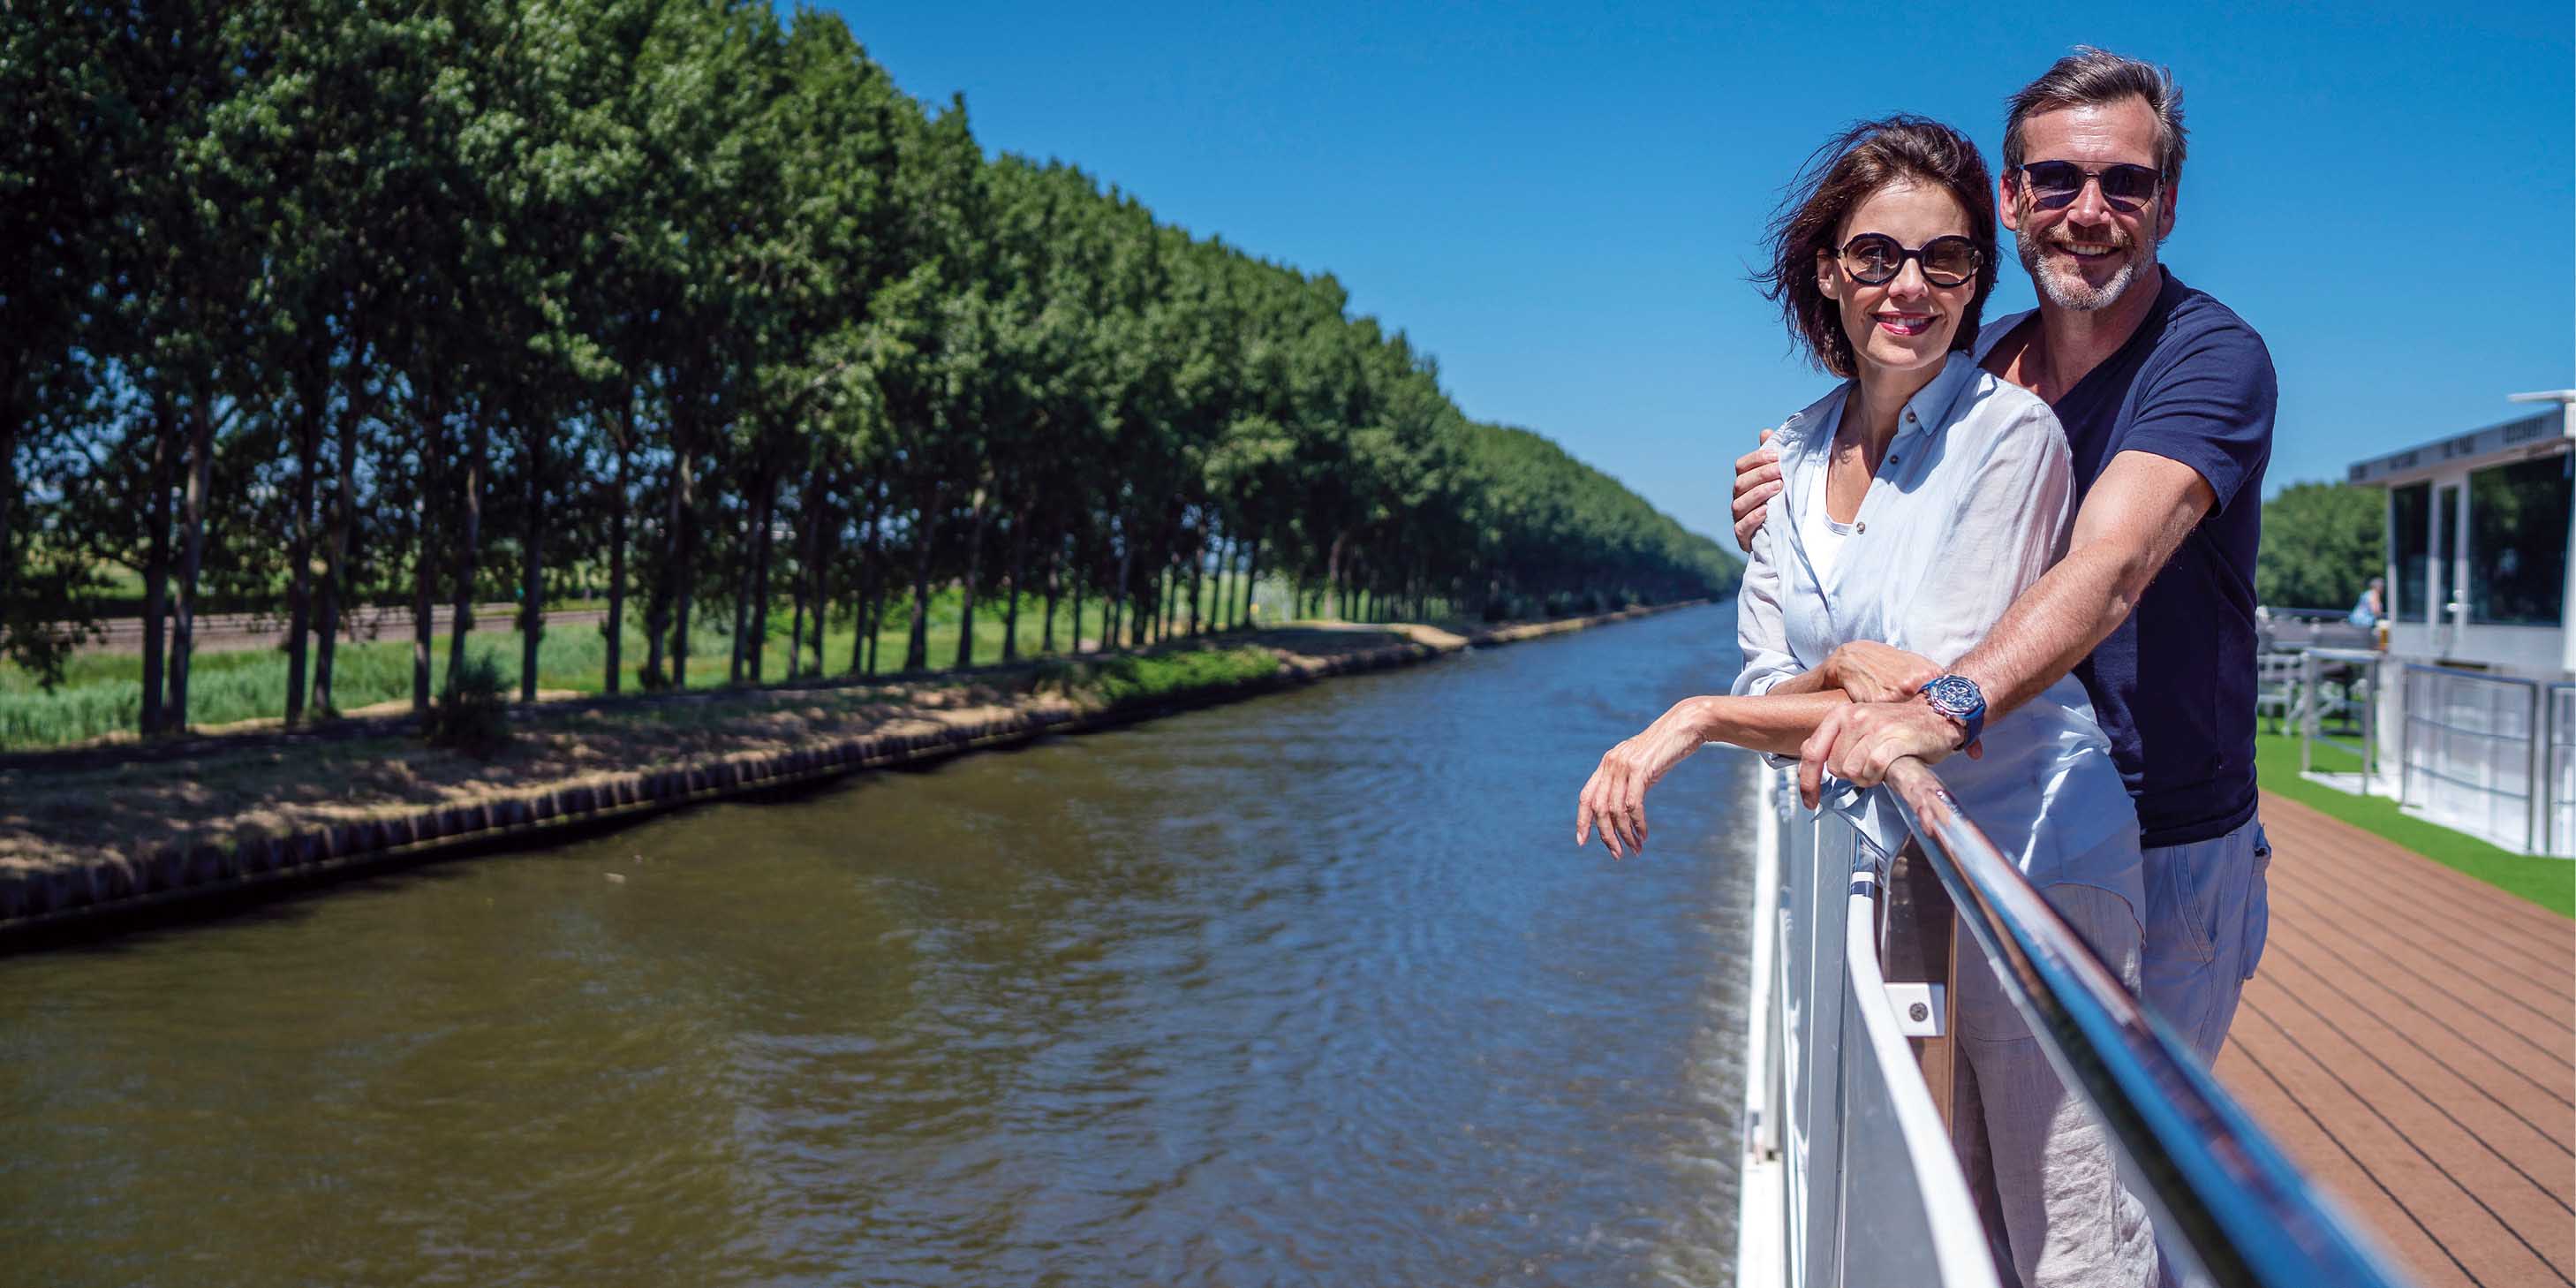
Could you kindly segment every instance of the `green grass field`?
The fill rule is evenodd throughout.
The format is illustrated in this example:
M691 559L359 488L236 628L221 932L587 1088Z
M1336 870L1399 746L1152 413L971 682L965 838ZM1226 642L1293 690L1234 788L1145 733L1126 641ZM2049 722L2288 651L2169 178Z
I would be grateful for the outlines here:
M2515 854L2470 836L2405 814L2389 798L2356 796L2306 780L2300 774L2300 741L2295 735L2257 733L2257 771L2261 787L2390 840L2431 859L2566 916L2576 919L2576 861ZM2321 772L2356 772L2360 758L2321 742L2315 745L2312 764Z
M32 674L0 664L0 748L21 749L70 745L138 728L141 699L141 660L134 654L85 653L69 660L61 685L46 691ZM191 724L200 728L282 715L286 688L286 661L278 649L199 654L190 681ZM392 701L408 701L412 691L411 641L406 636L363 643L341 641L335 662L334 701L344 711ZM539 644L538 688L597 694L605 689L606 640L599 625L584 623L551 626ZM730 605L706 604L695 615L688 672L691 688L726 684L731 666ZM959 597L953 589L934 597L928 616L928 664L934 671L957 664ZM520 672L520 636L504 628L470 636L468 654L493 659L515 694ZM1006 602L990 597L976 606L974 665L1001 660ZM783 606L772 613L759 681L787 679L786 635L791 619ZM825 629L824 674L838 676L848 671L855 629L845 619ZM631 616L620 656L623 692L640 692L645 643ZM1035 657L1042 637L1044 601L1032 595L1021 602L1019 656ZM909 621L879 632L878 673L893 674L905 659ZM1076 636L1068 599L1059 603L1054 640L1058 653L1069 651ZM1085 601L1079 635L1094 640L1102 633L1103 605L1094 597ZM1273 620L1287 605L1285 588L1261 585L1262 620ZM443 634L434 640L432 690L443 684L449 643ZM1209 586L1202 617L1214 620L1213 586Z

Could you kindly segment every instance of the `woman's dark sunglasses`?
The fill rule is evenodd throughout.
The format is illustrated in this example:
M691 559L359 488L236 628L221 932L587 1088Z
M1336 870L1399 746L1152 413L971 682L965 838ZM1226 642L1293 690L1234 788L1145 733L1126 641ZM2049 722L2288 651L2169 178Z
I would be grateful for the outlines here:
M2065 207L2078 199L2088 179L2098 179L2104 201L2124 213L2133 213L2157 196L2161 186L2161 172L2155 168L2125 163L2109 165L2093 173L2069 161L2041 161L2019 166L2024 189L2039 208L2053 209Z
M1885 234L1866 233L1854 237L1836 252L1844 271L1864 285L1880 285L1895 279L1908 259L1919 261L1924 281L1935 287L1952 288L1974 279L1982 259L1976 244L1966 237L1953 235L1935 238L1918 249L1907 249Z

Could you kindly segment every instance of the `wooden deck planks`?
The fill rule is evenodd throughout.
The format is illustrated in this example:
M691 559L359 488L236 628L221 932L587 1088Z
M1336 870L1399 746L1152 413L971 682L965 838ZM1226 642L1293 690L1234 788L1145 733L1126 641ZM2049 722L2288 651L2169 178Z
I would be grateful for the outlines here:
M2576 973L2576 924L2283 797L2265 794L2262 815L2273 846L2270 941L2218 1063L2218 1074L2297 1159L2427 1285L2563 1285L2576 1288Z

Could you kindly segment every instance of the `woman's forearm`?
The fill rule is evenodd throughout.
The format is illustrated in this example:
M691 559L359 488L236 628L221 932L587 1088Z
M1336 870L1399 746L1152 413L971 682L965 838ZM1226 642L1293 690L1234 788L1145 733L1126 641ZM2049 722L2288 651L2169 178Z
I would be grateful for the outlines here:
M1819 673L1812 671L1759 696L1709 696L1698 700L1702 705L1696 715L1704 738L1767 753L1794 755L1830 713L1847 705L1849 700L1842 690L1792 692L1789 686L1813 679Z

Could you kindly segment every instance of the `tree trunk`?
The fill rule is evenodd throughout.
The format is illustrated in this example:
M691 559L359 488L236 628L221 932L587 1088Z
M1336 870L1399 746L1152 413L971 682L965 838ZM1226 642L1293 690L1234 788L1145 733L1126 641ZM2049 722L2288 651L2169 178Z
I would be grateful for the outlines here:
M632 428L621 408L616 439L617 468L610 508L610 536L608 605L604 631L604 693L613 696L620 692L622 663L622 631L626 592L627 526L632 452L630 448Z
M790 645L785 679L792 681L799 677L804 653L804 629L807 612L807 597L812 567L810 546L812 541L808 536L799 542L800 551L791 591L792 606Z
M305 713L309 634L312 623L311 569L312 545L312 511L329 370L326 352L318 361L305 363L297 394L299 405L295 426L296 477L291 496L288 605L287 674L284 722L290 728L303 722Z
M445 408L433 387L420 431L421 493L417 512L418 528L415 560L413 713L426 716L431 702L436 557L434 540L437 507L433 498L444 499Z
M751 497L750 531L740 553L741 571L738 580L728 674L730 684L742 684L747 662L751 668L754 684L758 681L758 647L750 635L754 629L753 601L756 593L765 588L765 564L768 548L768 528L776 487L775 476L765 471L755 481L756 494Z
M1070 644L1067 652L1078 655L1082 652L1083 612L1087 579L1081 558L1081 548L1077 543L1074 562L1075 566L1072 578L1071 610L1069 622Z
M427 715L431 693L436 561L433 548L434 523L430 505L424 499L419 510L418 549L415 558L413 677L413 710L416 715Z
M1233 571L1237 544L1235 538L1229 533L1220 537L1216 545L1213 571L1210 590L1212 630L1221 633L1230 628L1230 575Z
M955 666L962 671L973 666L974 636L974 618L985 530L990 511L990 488L978 487L971 509L969 557L962 591L960 629Z
M1055 650L1055 621L1060 589L1059 573L1061 552L1057 543L1050 543L1045 580L1044 613L1040 654L1052 654ZM1078 638L1078 621L1075 633Z
M1005 612L1005 634L1001 660L1006 664L1017 660L1017 634L1025 557L1027 513L1023 511L1010 517L1010 551L1006 573L1008 589Z
M913 611L903 669L908 672L927 669L927 617L934 534L938 508L944 493L944 484L935 484L929 489L925 502L919 507L913 537L915 552L913 584Z
M463 512L457 549L458 584L454 587L447 683L451 689L457 685L466 661L466 643L473 626L472 602L478 569L482 491L488 453L488 410L478 402L467 429L466 475L462 496Z
M184 531L179 576L179 592L172 626L172 648L167 679L168 699L164 712L164 728L183 732L189 725L189 683L193 649L193 629L205 534L205 519L210 494L214 427L211 415L202 405L190 409L189 469L184 502Z
M1256 598L1260 558L1262 547L1261 537L1255 535L1246 554L1245 567L1242 578L1242 611L1238 620L1247 627L1257 627L1258 623L1253 611Z
M1134 592L1131 582L1131 563L1133 551L1122 526L1119 536L1119 547L1115 578L1109 591L1104 594L1105 611L1119 614L1121 627L1127 624L1124 619L1129 615L1129 604ZM1113 629L1104 631L1103 647L1116 647L1120 642L1119 632Z
M24 416L14 395L22 383L13 370L0 374L0 398L7 401L0 408L0 644L6 644L8 636L7 606L13 603L16 589L12 523L14 499L18 484L15 462L15 448L22 430Z
M830 570L838 562L840 550L840 520L832 499L832 488L824 487L817 491L814 547L810 566L808 602L811 606L813 639L811 668L806 672L819 679L826 671L826 628L830 598Z
M671 556L667 573L672 621L670 688L677 690L686 689L694 544L694 458L686 443L675 441L674 463L667 518ZM676 441L681 422L674 421Z
M869 490L868 508L863 521L859 594L854 616L854 633L848 670L851 675L865 674L867 649L870 638L870 600L876 589L877 530L879 510L872 486Z
M527 472L526 509L523 518L523 572L519 612L521 639L520 701L533 703L537 697L539 651L544 632L543 586L543 555L545 500L545 475L548 464L546 441L548 427L532 416L525 429Z
M173 458L178 455L176 413L166 398L156 399L152 424L153 439L149 483L150 498L146 510L148 526L144 581L142 677L140 731L146 738L163 732L166 657L163 639L168 580Z
M888 582L884 548L886 508L891 499L890 488L883 493L872 492L872 533L865 566L869 587L866 599L866 673L871 676L878 674L884 609Z
M1187 632L1192 638L1202 635L1201 601L1204 568L1208 552L1204 543L1194 547L1191 553L1188 592Z
M812 606L819 652L821 625L820 601L811 594L819 586L818 563L821 544L824 470L816 469L810 473L800 499L798 515L800 526L792 593L794 612L791 622L787 678L792 681L801 674L804 654L804 628L810 602Z
M341 629L343 602L349 598L350 552L355 525L355 462L359 447L358 430L362 412L360 392L362 368L353 359L347 379L335 463L335 488L318 626L313 705L317 712L336 714L336 641Z
M748 643L748 669L751 683L756 686L765 682L765 648L770 597L770 572L774 543L772 532L777 481L771 477L762 480L762 493L758 506L758 524L754 553L754 579Z

